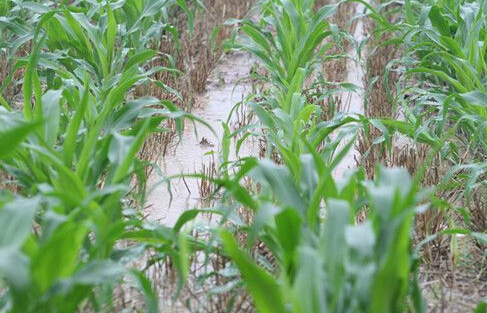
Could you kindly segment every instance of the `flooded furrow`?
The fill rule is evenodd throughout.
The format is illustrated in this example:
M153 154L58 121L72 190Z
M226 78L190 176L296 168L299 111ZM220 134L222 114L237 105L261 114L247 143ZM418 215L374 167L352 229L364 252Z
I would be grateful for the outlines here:
M357 50L353 48L350 54L351 59L347 65L347 76L346 81L353 84L359 88L354 92L347 92L342 99L346 99L343 111L352 114L354 113L364 115L364 71L363 58L357 54ZM361 155L355 144L337 166L333 173L335 179L343 178L351 169L357 168L357 160L359 160ZM365 39L366 35L365 26L362 19L358 19L357 24L353 32L354 39L359 43ZM342 149L352 138L351 134L339 144L338 149ZM365 7L360 4L357 4L357 13Z
M241 52L233 52L223 58L210 77L205 92L196 96L196 107L192 110L192 114L208 123L214 131L200 123L194 124L186 120L181 138L176 137L170 145L167 154L159 159L157 163L161 172L154 171L149 179L150 188L147 203L147 214L149 219L158 221L167 226L173 226L179 217L185 210L198 207L205 196L200 193L199 180L194 178L178 178L171 180L170 185L172 200L166 183L162 182L160 173L166 177L183 174L199 174L205 170L211 169L218 164L223 134L222 122L226 122L229 115L235 105L243 100L251 91L251 86L248 77L253 61L247 53ZM239 156L244 156L250 152L244 149ZM235 115L230 124L235 121Z

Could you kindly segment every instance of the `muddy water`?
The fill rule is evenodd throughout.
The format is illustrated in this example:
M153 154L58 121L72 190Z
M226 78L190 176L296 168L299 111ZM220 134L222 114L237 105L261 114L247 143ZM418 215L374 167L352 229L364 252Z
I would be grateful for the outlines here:
M360 88L355 92L346 93L342 98L347 100L344 107L344 111L350 113L364 114L364 75L363 60L357 54L357 52L354 48L350 53L351 59L347 65L347 82L351 83ZM353 146L334 171L334 177L339 179L345 176L350 170L355 168L360 157L360 152ZM360 43L364 39L366 35L362 19L359 19L353 34L356 41ZM342 148L353 138L349 137L342 141L338 148L338 150ZM363 5L357 3L357 12L363 10Z
M223 134L222 122L226 122L232 108L246 96L251 90L251 85L247 79L250 69L254 62L249 55L243 52L233 52L232 54L225 56L213 72L207 84L207 90L196 97L196 108L191 112L196 116L210 125L213 131L201 124L196 124L186 121L182 135L181 140L175 139L166 155L162 157L157 163L164 176L168 177L181 174L201 173L204 163L207 168L219 163L219 155ZM149 180L149 186L155 186L150 191L147 203L148 207L147 214L151 220L156 220L167 226L173 226L181 214L186 210L198 207L202 199L198 184L200 180L192 178L176 178L171 181L172 202L166 183L160 183L161 179L155 170ZM250 149L244 149L239 155L244 156L249 154ZM235 121L235 116L231 122Z

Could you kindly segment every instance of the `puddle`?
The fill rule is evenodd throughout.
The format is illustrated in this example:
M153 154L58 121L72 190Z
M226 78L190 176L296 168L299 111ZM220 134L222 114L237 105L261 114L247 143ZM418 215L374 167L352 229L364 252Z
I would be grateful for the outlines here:
M202 173L203 168L209 168L215 163L219 163L219 155L223 134L222 122L226 122L233 107L250 93L252 89L247 77L254 62L248 54L243 52L234 52L225 56L209 78L206 91L196 97L196 107L191 111L194 115L203 120L211 126L214 132L202 124L194 124L189 121L185 122L184 130L180 142L177 137L171 144L166 155L156 162L165 177L182 174ZM146 212L151 220L156 220L167 226L173 226L181 214L186 210L198 207L202 199L198 184L198 179L192 178L179 178L171 180L172 203L170 199L170 194L166 183L157 184L161 179L155 170L149 180L149 186L157 185L149 191L147 204L148 208ZM241 150L240 157L249 155L250 148Z

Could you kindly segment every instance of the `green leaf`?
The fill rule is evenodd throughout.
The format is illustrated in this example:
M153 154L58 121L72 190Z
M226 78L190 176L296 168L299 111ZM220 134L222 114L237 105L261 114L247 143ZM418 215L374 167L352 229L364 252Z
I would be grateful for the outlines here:
M295 307L294 312L328 312L327 307L327 290L331 286L327 286L327 282L325 274L323 270L322 257L318 251L305 246L299 248L299 266L293 286L294 303L300 303Z
M59 129L60 111L60 101L62 97L62 90L48 90L42 97L42 119L45 121L44 126L44 139L49 146L53 146L57 139Z
M86 236L88 229L83 224L67 221L58 227L51 236L44 244L40 246L38 250L32 259L31 266L31 271L34 282L41 293L45 292L58 279L68 277L73 274L76 268L82 244Z
M460 96L467 102L472 105L476 105L481 106L485 108L487 108L487 93L483 92L479 90L476 90L471 92L462 94Z
M478 240L481 244L486 245L487 245L487 233L483 233L473 232L472 231L471 236L474 238Z
M295 209L286 209L275 216L276 232L277 237L280 245L282 249L282 261L286 270L289 270L295 260L296 251L300 242L302 218L296 211Z
M135 139L133 136L125 136L118 133L113 133L113 136L109 146L108 154L108 158L111 164L115 166L121 165L124 160L129 152L132 145Z
M431 9L428 15L429 18L433 26L439 31L442 36L450 37L451 36L450 29L449 25L445 18L442 15L440 10L438 6L434 5L436 6L431 7Z
M6 278L13 287L18 290L27 289L30 283L29 266L29 259L17 249L13 247L0 247L0 277Z
M258 28L249 23L242 26L241 29L244 33L248 36L265 51L265 53L271 54L271 50L269 44L264 36Z
M279 200L281 204L295 208L303 215L306 213L306 203L301 197L287 168L281 167L268 160L264 160L259 163L259 168L263 176L269 184L269 185L273 190L276 196Z
M487 312L487 298L486 298L480 302L476 308L473 313L483 313Z
M6 101L1 94L0 92L0 105L5 106L3 107L9 111L11 111L12 110L8 103Z
M37 198L28 199L22 198L18 198L13 201L6 204L0 211L0 247L9 247L20 248L31 233L32 229L32 224L35 212L37 211L40 205L40 200Z
M106 33L107 47L107 52L109 57L111 58L115 47L117 35L117 25L114 14L113 13L111 9L109 4L107 2L107 29Z
M126 272L127 274L127 269L118 263L114 262L110 260L95 260L90 262L83 267L74 274L70 280L71 283L78 285L94 285L105 284L110 281L113 282L119 280Z
M173 228L174 232L179 232L186 223L195 219L198 215L199 214L205 212L204 210L198 210L192 209L194 210L187 210L182 213L179 217L176 223Z
M78 132L80 128L82 120L89 103L89 98L88 79L85 82L85 89L81 101L75 109L74 115L68 125L66 132L66 136L65 141L63 145L63 155L64 161L66 166L71 167L73 160L77 143L78 136Z
M0 159L4 159L14 152L16 147L31 133L35 131L40 124L41 123L21 123L16 125L6 128L8 129L0 132L0 138L3 140L0 140ZM0 112L3 110L0 108Z
M347 248L345 240L345 231L346 227L349 223L350 217L350 206L346 201L333 199L329 199L327 202L327 216L324 227L323 241L324 249L324 255L326 255L326 262L324 267L328 277L329 287L334 289L336 295L341 294L337 291L344 289L345 279L345 257L347 252ZM330 303L331 307L336 307L337 305L342 299L337 297Z
M124 67L127 70L131 68L133 66L138 64L142 64L150 60L156 55L156 51L152 50L145 50L143 51L138 53L129 58L127 62Z
M139 150L142 145L149 130L151 119L146 119L141 128L131 144L116 170L114 174L112 182L116 184L121 182L124 179L130 174L130 169Z
M132 269L131 273L137 282L139 288L142 292L145 298L146 306L146 311L149 313L159 313L159 307L157 297L154 293L151 283L148 278L138 271Z
M181 9L187 14L188 18L188 26L191 39L194 35L194 13L192 10L191 11L187 5L185 0L177 0L177 2L176 2Z
M225 253L229 255L235 263L239 269L258 310L263 313L287 312L286 308L276 280L268 273L257 265L244 253L240 250L231 233L225 230L220 230L219 234L223 242Z
M20 7L21 7L33 12L34 13L43 14L41 13L46 13L50 11L50 9L48 6L41 4L43 3L39 3L32 1L22 1L24 2L20 2Z

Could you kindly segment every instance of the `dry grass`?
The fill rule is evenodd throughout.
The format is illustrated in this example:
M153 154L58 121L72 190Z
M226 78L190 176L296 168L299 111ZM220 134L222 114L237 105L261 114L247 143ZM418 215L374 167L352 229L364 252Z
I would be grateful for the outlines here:
M474 231L479 232L487 232L487 187L482 187L484 188L480 188L473 193L472 198L470 205L471 223L472 224L470 228Z
M9 75L10 71L8 59L6 54L4 51L0 50L0 81L2 85L3 83L8 75Z
M240 103L240 105L235 110L234 112L235 116L234 120L231 122L231 126L233 130L237 130L251 124L254 120L254 118L253 111L249 109L247 105L246 106L244 101ZM236 139L240 138L243 135L239 135Z
M367 118L392 118L397 117L394 111L392 100L395 96L394 89L395 87L394 82L398 79L398 75L392 71L388 71L388 64L399 56L399 52L395 45L377 46L381 43L391 38L392 34L384 34L378 37L374 34L376 26L373 20L368 18L364 20L364 26L365 32L371 36L367 48L366 69L364 77L364 113ZM373 145L374 140L381 135L380 131L376 128L371 126L359 137L358 150L362 156L361 162L364 167L369 178L373 178L375 169L375 164L379 163L386 164L388 158L396 159L402 156L389 156L384 145Z
M426 163L431 152L431 148L426 145L409 143L400 147L396 145L391 154L385 162L389 166L405 167L412 176ZM436 233L446 228L447 224L442 211L433 207L429 210L423 213L417 214L416 218L415 237L416 242L423 240L428 236ZM438 156L436 156L425 173L422 184L426 187L429 186L436 186L441 180L442 174L445 170ZM428 244L423 260L431 260L435 257L431 253L438 250L439 247L447 248L448 242L440 238Z
M13 108L20 109L18 99L21 95L22 89L21 91L22 84L17 83L22 80L24 75L24 69L21 69L14 73L13 78L9 85L5 89L2 95L5 99ZM0 87L4 84L5 80L12 72L12 68L15 64L10 60L6 51L0 50ZM30 50L30 44L26 44L15 54L19 57L22 57L28 55Z
M20 192L20 188L19 186L8 182L12 180L12 177L6 174L0 169L0 191L3 189L7 190L15 194L17 194Z
M215 190L215 184L211 181L217 176L217 167L214 157L207 165L203 161L200 174L204 177L198 181L198 185L199 195L202 203L207 203L212 200Z
M174 96L162 89L152 85L148 90L141 86L143 91L163 99L168 99L176 101L182 108L189 109L194 105L194 94L202 92L205 88L207 79L221 57L222 51L219 46L224 38L227 38L231 31L230 27L221 29L215 40L217 48L212 51L211 40L211 36L214 28L220 25L229 18L242 18L249 10L251 5L251 1L234 0L210 0L205 2L206 11L198 10L195 15L194 32L194 37L190 36L186 15L181 12L174 19L173 23L176 28L180 30L180 51L176 51L175 45L173 40L170 36L162 38L159 47L154 47L158 52L176 55L176 68L182 72L182 76L177 76L173 74L165 72L158 73L154 78L162 82L180 92L184 100L183 102L177 100ZM161 65L165 66L169 65L166 61L160 59L151 64L155 66Z
M480 300L487 295L487 276L486 247L468 236L441 236L423 246L421 253L420 283L428 305L428 312L471 312ZM418 243L429 236L437 233L448 228L454 228L459 225L478 232L485 232L487 211L486 206L485 191L478 189L472 195L469 202L461 195L465 187L460 183L458 187L451 189L438 188L436 198L455 207L464 208L469 212L470 222L466 222L460 212L449 207L443 208L439 205L433 205L429 210L416 215L414 241ZM391 166L401 166L407 168L409 172L413 174L426 163L431 150L428 146L417 144L405 145L401 148L395 147L387 162ZM441 161L437 154L433 159L426 172L422 183L425 187L430 186L438 186L451 164Z
M325 81L331 83L331 88L333 88L333 84L346 82L348 74L348 64L350 60L344 57L334 59L330 59L324 62L322 66L322 73ZM340 4L336 13L332 17L330 22L337 25L338 29L354 34L357 25L357 20L352 19L356 12L357 3L349 2L345 2ZM332 118L336 112L344 110L346 106L344 102L345 93L336 93L327 99L323 99L319 104L323 107L322 120L328 120ZM326 56L351 54L350 53L354 45L349 41L344 39L340 42L334 42L334 44L327 52ZM316 7L320 7L324 5L338 3L334 0L321 0L316 2ZM316 103L314 99L309 99L312 103ZM320 88L329 88L322 85Z
M259 158L263 159L267 157L268 156L274 163L279 164L283 164L283 161L276 147L269 145L267 137L264 135L258 138L259 154ZM269 146L271 150L270 153L268 152Z
M332 17L331 22L337 25L338 29L346 31L352 34L355 32L357 25L357 20L352 18L356 13L357 4L352 2L346 2L339 5L338 9L334 16ZM323 70L326 80L332 82L345 82L347 75L347 65L349 60L345 58L338 58L340 59L329 60L323 64ZM339 45L335 45L329 52L329 55L344 53L350 53L353 46L351 42L344 39ZM332 1L332 3L336 3L338 1Z
M436 253L436 258L428 262L424 262L420 271L420 276L421 286L427 300L429 312L472 312L479 301L483 299L487 294L487 267L485 250L480 247L470 238L466 236L454 237L453 244L449 250L441 249L441 253Z

